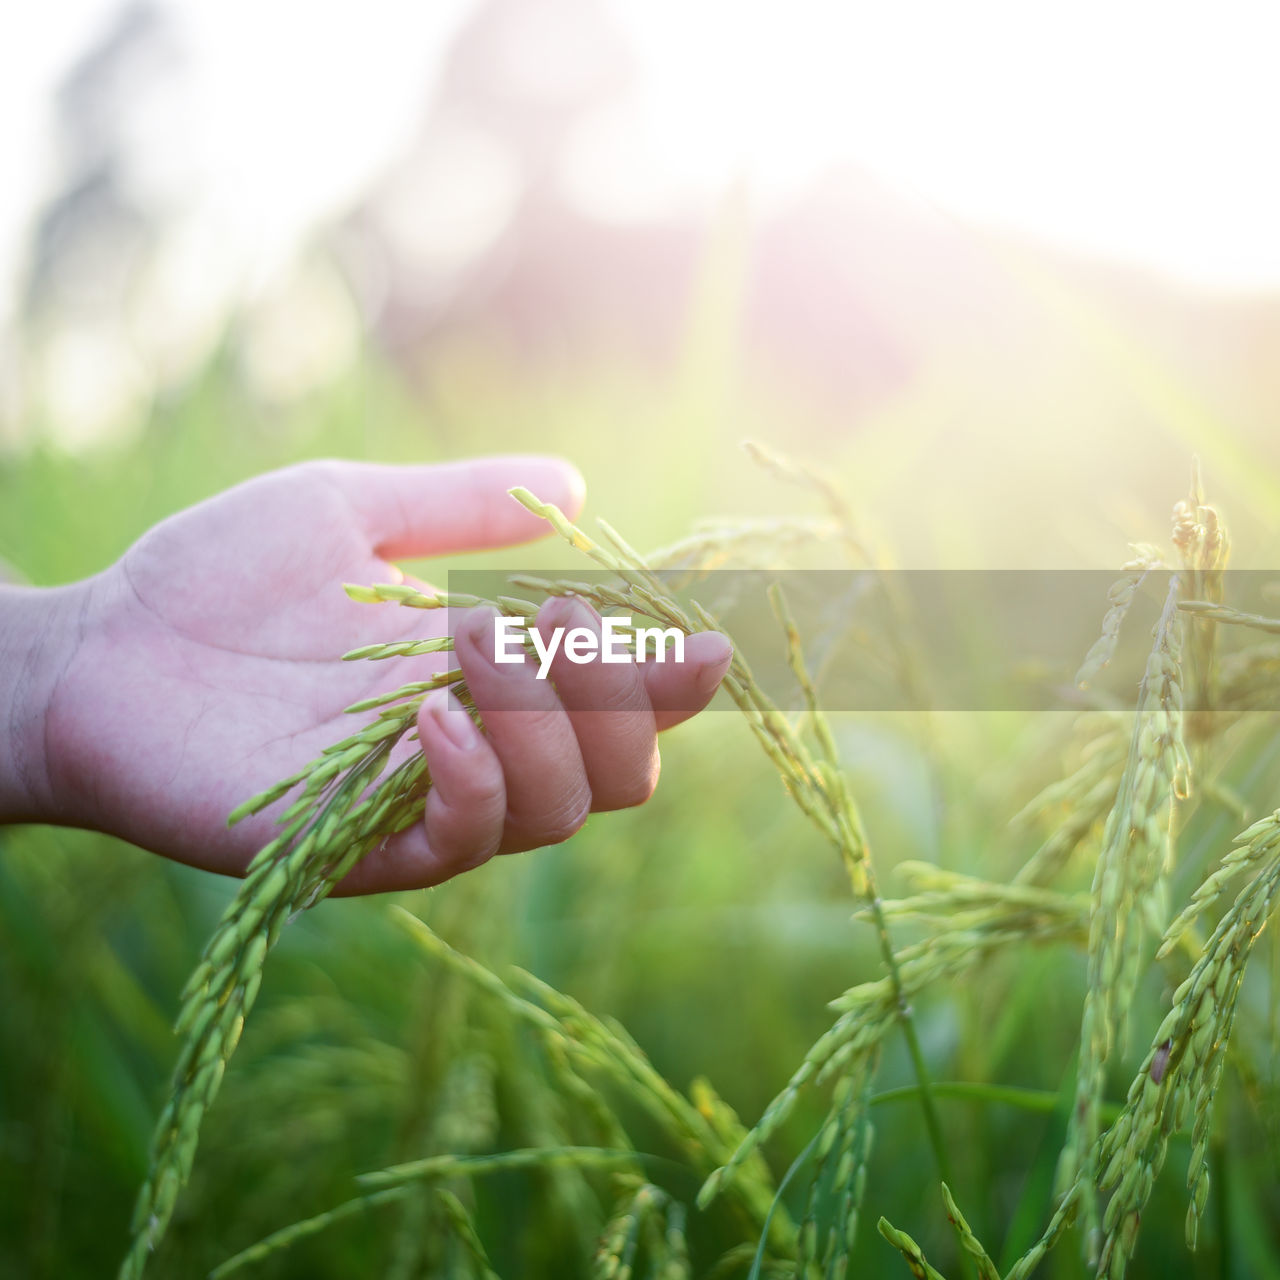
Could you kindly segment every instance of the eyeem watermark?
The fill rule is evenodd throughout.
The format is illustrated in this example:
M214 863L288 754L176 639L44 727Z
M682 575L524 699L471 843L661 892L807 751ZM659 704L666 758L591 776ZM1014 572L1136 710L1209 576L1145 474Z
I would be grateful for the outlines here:
M501 616L494 620L494 662L504 664L520 663L524 658L526 637L531 641L539 662L537 679L545 679L556 652L563 652L570 662L581 665L597 660L611 664L646 661L652 644L653 661L662 662L669 656L676 663L684 661L684 633L677 628L635 627L630 616L607 616L602 619L600 634L587 627L555 627L547 639L524 618ZM633 641L634 651L627 643Z

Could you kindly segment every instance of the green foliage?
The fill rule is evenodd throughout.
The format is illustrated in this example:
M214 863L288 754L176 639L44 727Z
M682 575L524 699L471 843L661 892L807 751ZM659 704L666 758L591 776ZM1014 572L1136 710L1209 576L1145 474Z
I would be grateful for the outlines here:
M1193 747L1198 789L1188 803L1153 787L1141 816L1178 807L1171 861L1124 884L1090 885L1120 822L1131 832L1138 759L1163 760L1174 739L1095 715L1077 731L992 720L977 729L910 719L879 725L776 712L736 667L728 689L768 759L761 763L737 719L711 714L666 746L667 778L649 807L593 824L568 846L498 863L388 912L383 902L320 904L281 929L292 909L315 901L340 868L325 856L275 877L281 845L248 890L265 909L247 917L234 888L79 833L27 830L3 833L0 1052L6 1065L0 1159L0 1271L97 1276L124 1249L129 1194L148 1174L147 1130L166 1093L175 974L196 969L199 939L215 935L182 1026L205 1026L177 1081L206 1110L199 1072L226 1060L268 942L280 941L193 1165L177 1122L168 1234L149 1267L157 1274L557 1276L795 1275L885 1274L896 1263L867 1216L921 1275L1043 1274L1075 1275L1091 1243L1102 1275L1276 1273L1275 1196L1274 992L1260 964L1245 972L1275 898L1274 825L1264 819L1218 867L1236 820L1219 796L1269 810L1278 794L1274 737L1260 718L1202 727ZM1162 879L1179 916L1158 959L1140 940L1137 959L1086 1082L1071 1075L1086 998L1109 973L1128 974L1095 933L1100 902L1114 921ZM1054 1200L1044 1171L1079 1130L1068 1125L1077 1088L1087 1088L1098 1135ZM383 739L357 731L306 798L325 803ZM622 544L588 546L624 569L618 589L631 604L662 605ZM27 561L41 578L84 572L85 550L47 545ZM756 524L680 548L692 563L761 537ZM800 638L781 598L775 604L800 689L808 682ZM1190 1193L1159 1177L1167 1147L1186 1147ZM824 520L802 530L866 550L826 502ZM1070 1238L1082 1205L1101 1195L1097 1240ZM1175 653L1157 643L1166 726ZM885 778L867 763L878 754L907 766ZM1038 790L1041 798L1013 829L1004 822ZM798 809L767 783L780 770ZM1245 882L1224 912L1228 879ZM1239 679L1275 678L1261 663Z

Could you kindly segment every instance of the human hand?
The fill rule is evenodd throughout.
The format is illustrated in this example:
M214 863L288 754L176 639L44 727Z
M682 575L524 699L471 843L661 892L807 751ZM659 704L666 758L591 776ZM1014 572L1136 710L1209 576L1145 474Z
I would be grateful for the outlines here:
M567 464L551 459L505 457L431 467L316 461L263 475L162 522L99 577L56 592L56 618L41 629L46 655L26 682L22 740L33 746L6 803L0 769L0 814L99 829L192 865L237 875L276 831L271 810L227 828L229 810L297 769L354 728L345 706L442 670L447 654L372 663L341 661L341 653L365 644L444 633L444 615L357 604L347 599L341 583L402 580L394 559L505 546L543 535L546 527L505 493L519 483L574 514L581 504L581 480ZM731 659L728 641L713 632L688 638L683 664L576 665L557 658L548 681L537 681L533 664L494 665L491 615L479 611L456 627L456 656L486 727L483 736L451 694L441 691L426 699L417 725L433 780L423 821L369 854L340 886L339 892L365 893L435 884L494 855L559 842L581 827L588 813L641 803L651 793L659 771L655 732L685 719L710 700ZM581 601L554 599L539 613L538 627L595 625L595 614Z

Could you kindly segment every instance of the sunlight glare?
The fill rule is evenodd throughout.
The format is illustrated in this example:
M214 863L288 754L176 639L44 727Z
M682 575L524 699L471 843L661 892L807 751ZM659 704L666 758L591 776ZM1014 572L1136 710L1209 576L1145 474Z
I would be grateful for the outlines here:
M612 0L612 11L636 42L642 68L641 114L649 145L687 189L713 190L743 173L765 201L784 199L837 159L857 163L961 216L1022 229L1098 255L1125 259L1205 284L1252 288L1280 283L1280 184L1273 170L1271 128L1280 115L1280 78L1274 75L1274 50L1280 46L1280 9L1252 2L1183 7L1144 2L1029 5L1015 2L856 4L801 0L783 6L653 0L642 6Z

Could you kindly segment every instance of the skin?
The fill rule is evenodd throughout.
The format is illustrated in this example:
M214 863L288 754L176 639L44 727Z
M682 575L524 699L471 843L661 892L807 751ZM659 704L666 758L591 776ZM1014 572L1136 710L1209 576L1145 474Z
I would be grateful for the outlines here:
M357 725L346 705L443 669L449 654L380 662L341 662L340 654L365 644L441 633L444 614L349 601L340 584L406 580L391 561L511 545L545 535L546 527L505 492L519 483L574 516L582 504L582 480L569 464L545 457L499 457L438 466L388 466L332 461L307 463L256 478L158 524L103 574L56 589L0 588L0 745L0 821L40 821L100 830L193 866L238 875L275 830L271 809L228 830L225 817L238 803L291 773ZM475 610L455 624L456 654L485 725L483 735L449 692L431 694L418 717L420 743L401 743L399 751L424 750L434 780L423 821L367 856L338 891L370 893L436 884L491 857L563 841L594 813L643 803L659 777L656 733L689 717L709 701L732 659L728 640L714 632L688 638L683 664L573 664L559 653L545 682L536 679L536 663L494 664L491 611ZM600 625L584 602L556 598L539 612L538 629Z

